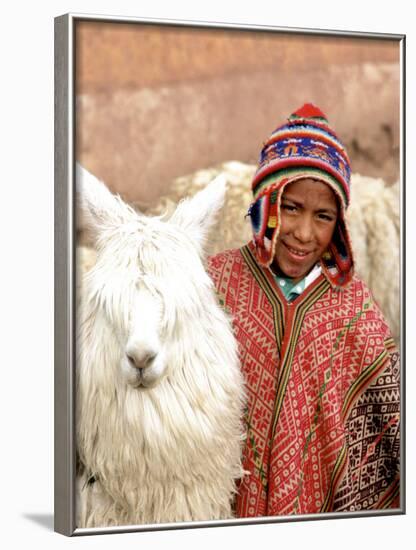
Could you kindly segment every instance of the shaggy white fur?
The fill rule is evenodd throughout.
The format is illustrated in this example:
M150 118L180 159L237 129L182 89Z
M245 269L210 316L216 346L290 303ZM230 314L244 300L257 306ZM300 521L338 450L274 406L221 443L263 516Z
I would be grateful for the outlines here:
M400 216L399 183L389 186L381 179L352 174L351 181L351 204L348 210L348 217L357 275L364 280L371 290L389 324L393 336L398 344L400 337L399 262L400 240ZM245 244L252 238L250 221L245 216L248 206L252 200L251 182L257 166L234 161L230 161L214 167L200 170L192 174L178 178L172 182L171 190L167 196L161 198L158 204L148 209L153 215L173 209L175 203L183 196L190 196L206 186L210 180L221 173L226 177L228 184L224 207L215 232L210 241L210 253L214 254L228 248L237 248Z
M77 194L79 219L94 244L95 251L80 248L78 258L76 394L78 472L77 487L77 519L79 527L99 527L130 524L146 524L231 518L236 479L242 477L241 452L243 433L242 421L245 396L235 342L229 320L217 303L212 282L204 270L202 260L207 232L214 222L224 199L226 182L217 180L191 199L181 202L170 219L146 217L137 213L88 172L77 167Z

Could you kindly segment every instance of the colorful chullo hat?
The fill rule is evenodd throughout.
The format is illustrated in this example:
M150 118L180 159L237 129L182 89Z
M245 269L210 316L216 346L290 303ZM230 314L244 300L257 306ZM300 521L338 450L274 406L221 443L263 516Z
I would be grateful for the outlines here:
M344 147L335 133L330 127L324 114L312 104L305 104L290 116L287 123L278 127L264 144L260 154L259 165L252 182L252 189L254 200L249 210L258 262L265 267L270 266L273 260L276 242L280 229L280 205L282 193L285 186L299 179L308 178L323 182L330 186L338 198L340 209L331 244L321 259L322 270L333 287L345 286L351 279L353 271L353 260L351 244L345 220L345 212L349 202L350 177L351 173L350 162Z

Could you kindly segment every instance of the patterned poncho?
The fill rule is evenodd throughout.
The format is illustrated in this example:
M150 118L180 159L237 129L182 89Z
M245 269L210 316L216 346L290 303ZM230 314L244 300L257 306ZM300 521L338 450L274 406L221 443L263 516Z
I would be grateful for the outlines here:
M236 517L270 516L390 508L399 507L399 355L382 315L365 284L354 277L348 286L341 290L334 289L322 273L294 302L288 303L278 287L270 270L259 266L256 259L254 248L251 244L237 250L229 250L208 259L208 271L214 282L222 305L231 314L248 393L246 418L247 434L244 451L244 468L249 472L240 483L236 501Z

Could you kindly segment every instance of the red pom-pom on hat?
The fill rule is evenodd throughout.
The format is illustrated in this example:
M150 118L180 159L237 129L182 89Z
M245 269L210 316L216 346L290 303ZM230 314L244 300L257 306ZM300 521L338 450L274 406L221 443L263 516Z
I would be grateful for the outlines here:
M322 119L327 121L326 116L319 108L314 105L310 103L306 103L291 115L290 119L297 118L306 119L311 118L315 118Z

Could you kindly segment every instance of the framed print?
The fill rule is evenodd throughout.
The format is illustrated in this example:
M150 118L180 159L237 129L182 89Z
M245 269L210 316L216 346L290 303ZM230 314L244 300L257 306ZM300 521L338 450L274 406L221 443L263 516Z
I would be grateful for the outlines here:
M55 20L55 530L66 535L187 528L405 513L403 418L404 404L404 132L404 35L243 26L68 14Z

